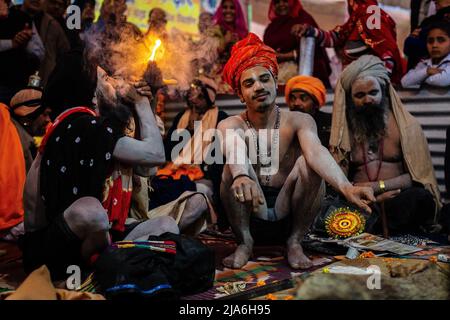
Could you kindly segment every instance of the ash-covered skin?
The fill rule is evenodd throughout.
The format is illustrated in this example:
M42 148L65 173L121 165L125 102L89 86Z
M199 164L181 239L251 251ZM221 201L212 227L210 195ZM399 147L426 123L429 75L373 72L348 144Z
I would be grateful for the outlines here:
M98 67L97 76L96 98L98 103L97 113L105 117L118 119L124 123L123 129L125 134L129 130L133 131L130 108L135 110L135 121L139 124L140 132L140 139L135 139L132 134L119 138L113 150L113 157L116 162L133 167L135 173L144 176L149 176L149 169L165 163L165 157L162 139L154 116L150 107L151 91L148 85L144 82L131 83L119 78L108 76L106 72ZM64 212L64 219L69 227L83 243L81 251L82 257L87 259L93 254L99 252L109 244L108 225L108 219L107 215L98 199L90 197L83 197L71 204ZM45 227L47 222L39 189L39 175L42 156L39 154L33 163L25 186L24 199L28 199L25 205L25 223L27 231L35 231ZM165 231L164 222L151 221L152 226L148 226L148 230L156 228ZM175 222L171 221L172 228L166 231L174 232L178 230Z
M231 268L241 268L246 264L252 254L254 241L250 229L250 216L269 221L278 221L292 215L292 231L286 242L289 265L296 269L306 269L312 266L312 262L303 252L301 243L320 207L324 190L323 179L345 196L348 201L371 213L368 203L375 200L371 188L352 186L327 149L323 147L318 137L315 123L310 115L303 113L296 113L280 110L280 120L278 146L279 171L272 175L268 183L258 171L256 166L229 163L240 153L247 155L247 147L244 136L238 133L240 129L244 133L248 128L245 122L246 113L228 118L221 122L218 127L224 137L223 146L227 161L224 170L221 188L221 198L238 242L238 246L235 252L223 260L224 265ZM241 76L239 98L246 103L248 119L256 130L274 128L276 116L275 104L276 92L276 80L269 70L261 66L255 66L244 71ZM274 206L275 218L269 216L269 209L261 187L263 183L267 186L280 189ZM236 149L231 146L236 138L241 141ZM230 136L226 129L232 129L235 134ZM272 152L277 149L270 145Z
M379 202L393 198L403 190L412 187L412 178L404 165L400 139L400 132L395 118L391 109L387 91L384 84L380 83L376 78L369 76L355 79L348 97L346 114L352 139L351 161L350 165L352 174L349 178L357 186L371 187ZM379 180L384 180L385 190L380 189ZM382 142L383 153L380 149Z

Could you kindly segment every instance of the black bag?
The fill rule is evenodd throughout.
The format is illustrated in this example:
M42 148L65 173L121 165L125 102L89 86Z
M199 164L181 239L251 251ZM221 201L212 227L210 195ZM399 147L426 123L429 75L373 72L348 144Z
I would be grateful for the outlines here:
M198 240L182 235L178 235L171 233L165 233L159 236L150 236L148 240L170 240L176 243L177 252L173 264L162 266L166 269L167 275L174 288L183 295L190 295L206 291L212 287L215 277L215 254L213 250Z
M148 241L163 241L168 240L176 242L176 254L161 252L139 247L119 248L112 246L105 250L98 258L94 264L95 271L94 275L103 292L108 299L145 299L172 300L184 295L189 295L205 291L212 287L215 275L215 256L213 250L197 240L181 235L170 233L165 233L160 236L150 236ZM139 245L140 241L133 243Z

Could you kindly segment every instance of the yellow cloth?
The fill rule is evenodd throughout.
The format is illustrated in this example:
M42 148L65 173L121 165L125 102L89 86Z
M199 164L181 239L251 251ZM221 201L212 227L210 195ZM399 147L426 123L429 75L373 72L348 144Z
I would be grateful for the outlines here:
M49 271L45 264L31 273L17 289L16 291L7 293L2 296L5 300L106 300L102 295L85 292L70 291L63 289L56 289L52 284Z
M388 85L391 105L392 110L400 132L400 138L403 157L413 181L420 183L431 192L437 205L435 217L435 223L438 217L437 213L442 205L440 201L440 195L432 163L427 141L420 125L416 119L406 110L395 90L390 83L389 76L383 62L377 57L369 55L364 55L346 67L342 74L336 86L333 109L332 124L330 139L330 151L337 162L346 172L348 172L349 160L351 149L351 143L349 130L346 118L345 108L346 102L346 92L349 92L354 81L358 78L365 76L373 76L378 79L380 83L384 81Z
M173 161L175 165L186 164L191 164L195 163L199 164L203 162L203 156L207 151L214 133L210 129L215 129L217 124L219 110L217 106L214 107L205 112L201 120L202 130L196 130L190 140L185 146L181 152L178 158ZM187 109L181 117L177 126L177 129L185 129L188 127L190 118L192 111L191 109ZM193 143L201 140L202 143Z
M4 231L22 222L24 213L23 206L23 191L25 183L26 175L25 161L21 141L19 137L17 129L11 120L9 111L6 105L0 104L0 232Z
M158 217L165 216L171 216L179 225L179 223L184 212L187 201L190 198L195 195L198 194L202 195L205 199L207 203L208 207L208 213L207 213L195 221L195 223L187 230L183 233L193 236L196 236L206 229L208 222L214 225L217 221L217 217L215 212L207 196L200 192L189 191L185 191L180 197L166 204L149 211L148 214L148 218L151 219Z
M289 96L292 90L298 89L306 92L315 98L318 103L320 109L326 102L326 89L324 85L321 80L314 77L308 76L300 75L292 78L286 83L285 90L285 98L287 105L289 102Z

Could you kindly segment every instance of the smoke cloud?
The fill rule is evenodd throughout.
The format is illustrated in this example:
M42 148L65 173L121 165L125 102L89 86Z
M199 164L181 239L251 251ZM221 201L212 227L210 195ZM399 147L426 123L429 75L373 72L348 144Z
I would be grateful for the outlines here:
M176 84L172 84L168 86L169 93L182 92L187 90L200 69L214 64L218 56L217 51L219 44L218 38L204 37L197 41L193 41L191 37L178 30L174 29L165 37L161 39L162 43L156 54L154 63L149 61L156 38L151 38L141 34L131 23L121 27L106 24L104 29L100 31L94 27L86 31L83 37L89 52L87 62L93 64L92 67L100 66L110 75L132 81L145 78L151 86L160 86L155 81L159 77L151 74L155 63L161 71L163 80L175 80Z

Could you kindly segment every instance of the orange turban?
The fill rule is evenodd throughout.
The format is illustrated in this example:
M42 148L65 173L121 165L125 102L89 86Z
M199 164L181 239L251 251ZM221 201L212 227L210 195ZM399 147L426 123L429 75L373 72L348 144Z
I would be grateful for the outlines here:
M222 76L224 81L230 85L235 90L239 88L239 83L241 75L247 69L257 66L262 66L271 71L274 76L278 76L278 67L276 53L273 49L266 45L253 33L249 33L245 38L238 42L233 46L230 58L224 67Z
M289 103L289 96L292 90L298 89L306 92L315 98L319 105L319 108L325 104L326 94L326 89L322 81L314 77L308 76L300 75L292 78L287 82L285 89L285 95L286 103Z

